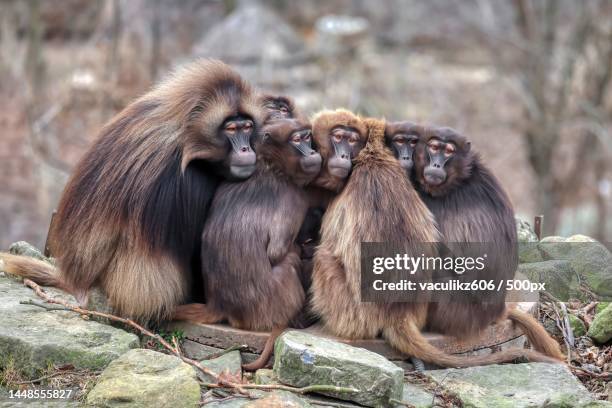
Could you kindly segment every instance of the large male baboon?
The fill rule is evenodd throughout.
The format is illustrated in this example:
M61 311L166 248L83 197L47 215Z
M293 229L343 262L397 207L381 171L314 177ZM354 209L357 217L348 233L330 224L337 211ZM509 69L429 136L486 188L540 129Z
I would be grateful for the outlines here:
M117 313L141 320L167 318L177 304L185 303L191 279L191 263L197 258L200 247L200 237L210 201L219 181L226 178L242 179L251 175L255 168L255 154L252 148L252 141L260 124L266 116L260 98L238 74L222 62L213 60L199 60L177 71L149 92L129 105L104 126L99 136L77 165L63 193L50 233L51 251L57 259L58 269L31 259L2 255L8 272L30 278L39 283L63 288L73 294L81 304L86 303L89 290L94 286L101 286Z

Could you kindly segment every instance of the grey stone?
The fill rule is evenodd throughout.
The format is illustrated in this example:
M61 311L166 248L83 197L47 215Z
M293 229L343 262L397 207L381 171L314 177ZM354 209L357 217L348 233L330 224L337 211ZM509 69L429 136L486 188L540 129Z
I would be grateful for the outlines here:
M515 217L516 224L517 228L517 234L518 242L520 243L539 242L538 238L531 226L530 223L518 217Z
M538 242L519 242L518 249L519 263L526 263L541 262L545 260L545 259L540 250Z
M545 289L556 297L562 300L566 300L572 295L576 293L576 289L578 285L578 278L569 261L565 260L548 260L548 261L519 264L518 271L523 274L531 281L545 284Z
M87 396L87 403L95 406L114 407L160 407L164 406L179 407L196 407L200 399L200 389L194 368L183 362L177 357L168 355L145 349L136 349L129 351L110 364L100 376L97 383Z
M465 407L488 408L556 407L586 407L596 401L582 384L574 377L567 367L561 364L530 363L528 364L517 364L495 365L457 369L433 370L426 373L444 388L457 395Z
M364 349L353 347L331 340L296 331L288 331L278 338L275 345L275 352L274 373L280 382L297 387L303 387L313 385L329 385L354 388L360 391L353 393L344 393L322 392L322 393L336 398L353 401L366 406L384 406L389 404L389 398L400 399L402 394L403 382L403 370L381 356L377 354Z
M242 378L241 356L239 351L235 350L213 359L200 361L201 364L207 368L218 374L224 373L233 377L238 381ZM214 379L198 371L198 377L204 382L214 382Z
M408 403L412 405L416 408L428 408L433 407L434 399L434 395L430 392L423 389L417 385L409 383L405 383L403 388L402 401Z
M29 377L39 374L39 371L47 369L49 364L71 364L78 368L97 370L102 369L129 349L139 346L138 337L126 331L83 318L75 313L67 311L49 311L37 306L20 304L21 301L33 301L44 303L32 290L24 286L20 281L7 277L0 277L0 361L0 367L12 359L16 368ZM74 303L72 296L51 288L46 288L47 293L54 297L59 297Z
M599 313L608 307L612 302L600 302L596 305L595 312L597 314Z
M605 343L612 339L612 304L610 304L600 312L596 314L594 319L590 326L587 334L594 340L599 343Z
M255 3L240 7L208 31L205 36L194 47L194 54L198 56L215 57L231 63L248 63L257 65L263 63L284 63L303 60L306 56L305 46L298 34L275 13L266 7Z
M273 384L277 382L277 380L272 369L260 369L255 372L255 374L254 378L255 384L259 384L264 385Z
M568 238L553 236L542 239L538 245L539 253L547 260L564 260L569 261L571 266L584 282L598 295L609 298L612 297L612 255L606 247L592 238L584 235L575 235Z
M578 317L572 314L568 314L569 323L574 335L574 337L578 337L582 336L586 334L586 326L584 322Z
M224 350L214 347L201 344L197 342L186 339L181 342L184 355L192 359L196 360L200 360L204 359L210 355Z
M16 255L21 255L30 257L34 258L48 262L53 263L53 261L49 258L45 257L41 251L32 245L25 241L19 241L14 243L9 246L9 253Z

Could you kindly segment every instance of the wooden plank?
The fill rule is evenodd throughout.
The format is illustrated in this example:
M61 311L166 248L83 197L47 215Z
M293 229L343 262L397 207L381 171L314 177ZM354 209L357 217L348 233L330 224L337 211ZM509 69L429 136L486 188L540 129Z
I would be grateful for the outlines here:
M250 350L255 353L261 353L269 334L265 332L254 332L236 329L227 325L219 324L212 325L194 324L183 322L173 322L169 325L171 330L182 329L187 339L204 345L224 349L232 346L244 344L248 345ZM507 320L487 328L478 338L461 340L432 333L424 333L425 336L431 344L448 353L459 354L502 345L512 340L522 336L522 332ZM382 338L370 339L352 340L337 338L324 333L319 325L315 325L303 330L314 335L333 339L356 347L360 347L378 353L391 360L400 360L406 357L390 346ZM517 304L519 308L530 313L534 313L537 303L525 302Z

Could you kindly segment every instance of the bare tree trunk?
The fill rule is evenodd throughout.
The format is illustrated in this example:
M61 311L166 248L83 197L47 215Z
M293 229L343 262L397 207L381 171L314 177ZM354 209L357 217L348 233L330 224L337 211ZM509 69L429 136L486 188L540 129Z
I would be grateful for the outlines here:
M116 82L120 64L119 47L122 28L121 25L121 8L119 0L109 0L111 9L111 16L110 45L108 51L104 78L106 86L101 112L103 120L106 120L109 112L113 110L112 95L111 93L115 82Z
M161 12L160 7L160 0L153 0L152 5L151 32L151 53L150 72L151 82L155 82L157 78L160 61L161 51L161 20L160 16Z

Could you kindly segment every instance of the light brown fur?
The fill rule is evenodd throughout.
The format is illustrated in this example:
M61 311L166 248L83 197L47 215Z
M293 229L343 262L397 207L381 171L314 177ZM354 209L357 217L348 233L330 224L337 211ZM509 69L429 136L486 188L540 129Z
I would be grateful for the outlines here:
M312 290L312 309L322 317L325 330L338 336L349 338L375 338L381 333L392 346L409 355L442 366L462 367L510 361L519 357L526 357L534 361L557 361L530 350L514 349L486 356L465 358L446 354L428 343L420 331L426 323L428 302L426 297L416 297L412 303L368 303L360 301L360 242L385 242L407 248L412 245L439 242L439 235L432 215L420 199L399 164L383 144L385 122L370 119L364 121L369 132L368 143L355 160L353 171L343 190L329 206L324 216L321 231L321 242L315 254ZM325 117L326 121L333 121L333 116L328 113ZM316 116L312 127L317 129Z

